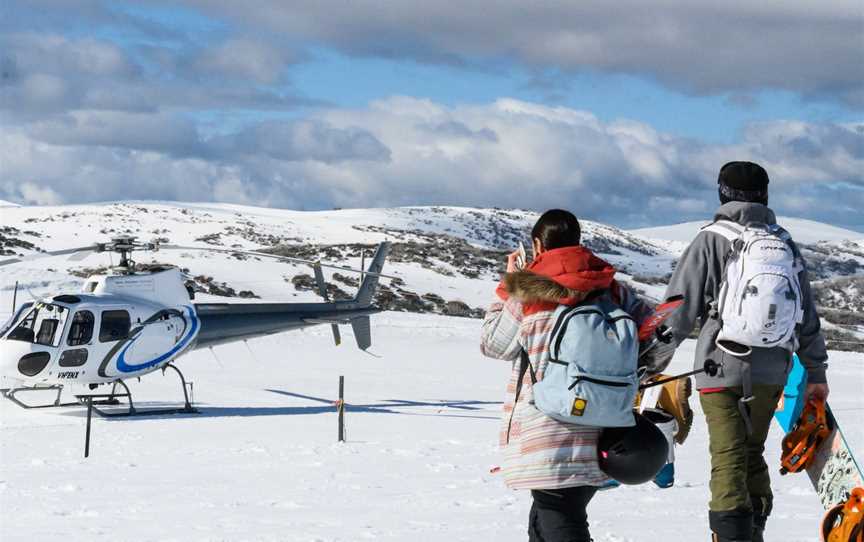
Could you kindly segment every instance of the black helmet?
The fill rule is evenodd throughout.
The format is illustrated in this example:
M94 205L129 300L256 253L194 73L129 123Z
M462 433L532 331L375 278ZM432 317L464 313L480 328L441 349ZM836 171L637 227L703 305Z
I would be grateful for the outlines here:
M647 411L645 415L634 412L636 424L630 427L607 428L603 430L598 445L598 457L601 470L609 476L619 482L632 485L644 483L653 479L667 461L669 444L661 431L648 416L660 415L664 413Z

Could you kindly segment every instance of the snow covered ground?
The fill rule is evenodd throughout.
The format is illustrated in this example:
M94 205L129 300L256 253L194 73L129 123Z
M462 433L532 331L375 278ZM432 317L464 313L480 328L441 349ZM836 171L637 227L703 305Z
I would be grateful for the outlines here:
M179 363L192 382L201 414L158 419L94 420L91 457L83 459L84 412L25 411L4 400L0 405L0 536L3 542L84 540L139 541L509 541L523 541L530 496L508 490L490 469L499 463L496 442L500 404L508 368L504 362L482 358L477 349L480 321L440 316L386 313L373 318L374 358L347 345L334 349L328 330L321 327L193 353ZM651 484L599 493L588 509L594 538L597 542L690 541L707 540L708 461L706 428L699 415L687 444L679 450L677 486L662 491ZM815 542L822 509L805 475L778 476L776 469L781 433L773 428L767 451L777 496L766 540L778 542ZM864 447L864 366L860 355L834 354L829 374L834 408L860 455ZM153 374L132 386L144 403L177 398L180 389L173 376ZM339 374L346 376L348 443L336 444L335 400ZM689 369L694 345L686 342L672 364L675 371Z

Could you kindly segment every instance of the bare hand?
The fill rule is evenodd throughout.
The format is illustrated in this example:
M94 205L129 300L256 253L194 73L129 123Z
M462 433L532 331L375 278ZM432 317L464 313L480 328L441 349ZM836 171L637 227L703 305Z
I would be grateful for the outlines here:
M520 250L515 250L507 256L507 265L506 272L511 273L519 271L520 269L518 266L517 262L520 255Z
M806 387L805 395L807 399L819 400L826 401L829 394L829 388L827 383L822 384L808 383Z

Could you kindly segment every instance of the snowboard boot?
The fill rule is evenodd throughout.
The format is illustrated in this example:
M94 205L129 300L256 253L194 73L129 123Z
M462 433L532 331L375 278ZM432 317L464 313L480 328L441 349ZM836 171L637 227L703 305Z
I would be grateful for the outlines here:
M654 478L653 481L658 488L665 489L673 487L674 483L674 476L675 472L674 463L667 463L658 473Z
M711 530L713 534L713 542L752 542L752 537L754 529L754 519L752 511L743 509L723 511L709 511L709 522Z
M753 518L753 527L752 542L764 542L764 533L768 518L771 512L773 505L773 496L762 497L751 495L750 498L754 509Z
M753 530L752 539L751 537L752 542L764 542L764 532L767 521L767 516L754 516Z
M674 434L675 442L680 445L684 443L688 435L693 422L693 412L690 406L689 400L692 394L692 382L690 378L680 379L664 384L658 402L658 406L675 417L677 424L675 435Z

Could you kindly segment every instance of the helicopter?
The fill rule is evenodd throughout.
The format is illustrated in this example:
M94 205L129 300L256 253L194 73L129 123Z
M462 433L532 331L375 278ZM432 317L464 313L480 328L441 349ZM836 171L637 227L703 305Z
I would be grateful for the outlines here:
M85 280L80 292L43 297L13 309L13 315L0 329L0 375L16 384L0 391L5 398L24 408L65 407L89 403L99 415L110 417L198 412L190 402L186 378L173 362L192 350L323 324L330 324L337 347L341 342L339 325L351 325L359 349L366 351L371 345L370 315L381 311L372 303L380 278L397 278L381 273L389 250L387 241L378 245L368 269L357 269L261 252L163 244L157 241L142 243L132 236L122 236L105 243L1 260L0 267L34 259L69 255L71 260L93 253L119 253L119 265ZM141 268L131 259L132 252L162 250L206 251L248 255L311 265L323 303L194 303L194 291L186 285L182 271L173 265ZM169 369L177 372L183 389L184 405L178 408L136 408L126 380ZM330 301L321 268L332 268L360 274L360 286L353 300ZM24 402L19 396L33 391L57 392L53 402L38 404ZM75 393L76 402L61 402L61 393L67 388L86 391ZM104 410L98 406L121 404L124 399L126 408ZM95 393L96 388L111 385L110 393Z

